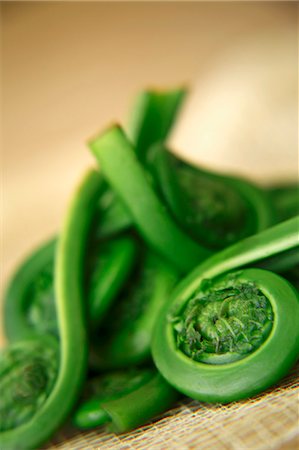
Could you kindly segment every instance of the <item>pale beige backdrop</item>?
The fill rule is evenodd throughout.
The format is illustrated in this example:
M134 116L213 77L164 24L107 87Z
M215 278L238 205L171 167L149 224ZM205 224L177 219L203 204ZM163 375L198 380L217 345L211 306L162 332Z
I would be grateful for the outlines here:
M148 86L168 87L187 82L198 85L217 64L217 60L234 45L256 36L272 33L277 37L287 28L297 34L297 2L248 2L175 3L35 2L1 2L2 12L3 141L1 171L2 184L1 277L4 284L19 261L38 244L58 231L70 194L85 168L94 163L85 145L87 138L114 119L125 123L132 100L137 92Z

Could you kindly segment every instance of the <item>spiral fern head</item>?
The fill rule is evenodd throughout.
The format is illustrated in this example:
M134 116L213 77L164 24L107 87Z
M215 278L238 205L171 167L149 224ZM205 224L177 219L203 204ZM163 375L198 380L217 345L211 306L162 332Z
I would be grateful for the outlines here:
M229 245L246 236L248 232L246 224L248 220L248 209L241 195L221 180L203 172L198 177L198 172L185 164L177 161L176 164L179 174L178 181L181 188L185 195L185 204L188 208L189 213L186 214L186 219L188 226L198 234L197 238L202 239L212 247L221 247ZM206 230L202 236L199 230Z
M188 302L184 308L172 321L177 347L186 355L198 362L208 362L206 356L214 355L235 354L235 359L241 359L257 349L266 339L272 329L273 319L273 312L270 302L261 290L252 282L245 283L240 281L235 281L234 275L226 276L226 281L215 288L210 280L205 280L199 292Z
M3 432L17 427L25 423L31 419L48 397L54 385L58 371L58 356L55 346L34 342L28 341L9 347L2 352L0 362L0 390L1 394L0 407L0 431Z

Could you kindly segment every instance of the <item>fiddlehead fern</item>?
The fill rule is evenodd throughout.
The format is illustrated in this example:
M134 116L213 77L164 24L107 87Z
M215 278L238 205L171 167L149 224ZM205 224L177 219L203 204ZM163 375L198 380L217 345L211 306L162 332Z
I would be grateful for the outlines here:
M155 369L140 368L142 369L132 369L125 372L112 372L103 374L92 381L92 388L86 400L82 402L75 414L74 419L74 423L80 428L88 428L99 425L108 424L111 431L118 432L126 432L146 422L156 415L164 411L177 399L178 394L161 376Z
M270 203L265 193L251 182L236 177L223 175L199 168L181 160L161 145L153 148L151 154L151 169L160 190L171 211L182 227L196 240L209 248L218 249L228 246L239 240L264 229L274 223L274 214Z
M35 271L34 282L30 286L24 282L20 299L30 299L26 311L19 309L16 315L19 319L25 313L29 327L21 329L26 342L5 352L2 375L4 392L2 410L4 417L0 441L5 449L33 448L42 443L67 417L80 393L87 369L87 327L84 300L87 285L89 291L90 321L99 321L115 293L114 279L107 277L105 290L97 281L109 264L104 251L103 260L95 258L96 269L91 277L86 272L86 258L88 237L96 208L102 212L108 197L109 204L104 233L99 232L98 237L109 236L134 223L149 246L168 259L183 273L202 260L207 260L178 286L170 306L161 313L160 304L168 295L169 280L166 267L166 283L159 278L164 268L157 261L151 264L158 269L157 283L152 268L144 271L145 275L137 289L127 289L134 302L135 322L124 307L124 321L117 324L122 331L108 343L109 353L123 361L124 349L133 348L133 362L139 364L148 353L154 321L161 315L157 328L163 337L160 343L154 342L154 354L161 371L184 393L208 401L227 401L251 395L268 386L285 373L295 361L298 344L298 294L292 286L276 275L259 269L242 269L250 264L263 263L282 268L291 267L296 247L294 221L236 245L207 259L215 249L239 240L246 235L268 226L271 220L257 188L231 177L222 190L218 179L203 171L197 188L205 194L199 202L191 190L197 182L190 173L182 171L181 185L175 183L173 193L178 193L179 215L186 212L187 224L177 225L157 195L148 172L149 146L165 139L181 99L181 92L169 96L145 95L133 146L117 126L91 143L92 149L102 163L104 173L116 193L112 193L106 182L95 171L91 171L77 190L59 239L55 269L55 296L52 290L52 266L46 262ZM118 431L125 431L148 419L173 399L173 392L158 373L152 372L152 377L143 379L144 384L131 385L119 390L116 385L112 398L98 399L101 419L112 421ZM56 328L45 323L53 312L47 305L55 297L60 348L46 337L40 338L40 348L30 351L32 329L49 332ZM125 239L123 243L132 259L135 251L131 241ZM197 238L205 238L213 250L194 241L190 234ZM192 229L198 224L211 231L209 235ZM119 258L121 272L125 273L127 258ZM113 286L107 298L102 302L107 284ZM194 217L187 214L194 207L197 211ZM279 253L284 263L274 261ZM226 200L222 201L221 190L226 192ZM259 373L263 365L267 367L264 374ZM101 241L99 245L101 252L106 245ZM187 196L180 197L182 191L187 191ZM137 342L137 352L131 342ZM118 195L125 204L118 203ZM13 414L8 413L16 405Z
M112 240L102 241L91 239L86 260L85 269L86 278L85 291L87 302L89 321L93 330L98 327L107 311L126 282L134 266L137 255L137 244L135 239L129 235L121 235Z
M66 418L77 399L85 377L87 366L87 342L85 313L83 293L83 271L85 255L87 244L87 237L91 224L97 199L101 191L101 180L97 172L91 170L84 178L77 190L70 206L58 244L57 259L55 266L55 295L58 320L60 344L59 361L59 370L53 388L45 400L35 412L29 420L16 427L2 432L0 436L1 445L6 449L13 450L29 449L37 447L49 437ZM46 337L41 339L42 345L51 347L53 344Z
M32 336L32 332L49 332L57 334L57 328L54 295L51 280L53 272L56 238L37 249L22 265L12 279L5 296L4 307L4 321L6 334L10 342L15 342ZM129 128L131 138L136 144L136 153L139 159L146 163L148 150L152 144L164 141L171 128L186 93L184 87L171 90L163 91L149 90L142 92L139 96L132 112ZM125 273L124 267L127 259L128 271L131 264L129 255L133 253L133 249L129 249L131 243L123 243L123 253L116 256L118 245L113 242L110 246L115 247L111 252L116 259L113 270L110 259L109 270L97 281L98 268L101 264L101 260L95 263L95 267L91 267L87 260L88 269L91 273L96 272L87 281L89 292L90 312L91 322L96 326L99 322L105 309L112 297L109 292L121 284L113 276L114 269L118 267L118 274ZM112 236L132 226L132 218L126 209L102 178L94 220L96 224L93 238L97 240ZM105 259L105 248L111 244L100 241L100 258ZM104 299L99 302L99 296Z
M171 90L159 91L154 89L141 92L136 99L134 106L131 113L128 128L128 133L130 140L134 145L134 152L139 162L145 167L147 166L151 147L155 144L160 143L165 141L173 125L187 92L185 88L176 88ZM98 209L99 221L100 225L97 231L97 235L102 238L111 236L132 226L133 224L132 218L130 213L107 183L103 193L99 200Z
M44 333L52 333L57 336L58 334L57 328L55 298L53 281L54 277L54 257L57 239L53 239L41 246L28 257L20 266L12 278L5 294L4 301L4 323L6 335L10 343L16 342L35 337Z
M140 369L132 368L131 370L123 371L118 371L105 373L90 380L86 389L85 398L76 411L73 420L74 424L80 428L90 428L94 426L98 426L111 421L110 417L101 406L102 404L118 398L131 392L149 380L152 376L154 370L146 369Z
M49 396L55 384L58 372L59 363L58 346L52 345L47 345L40 343L37 340L18 343L6 349L1 353L0 376L0 389L1 393L0 410L0 432L8 431L28 422L42 406Z
M51 334L58 337L58 326L55 302L54 279L54 257L56 245L56 241L50 241L36 250L30 257L25 260L12 278L4 300L4 319L7 337L11 343L36 335ZM108 241L97 241L92 232L86 256L84 272L85 272L84 295L86 296L89 321L94 329L98 325L109 306L126 280L134 264L137 245L134 238L128 235L120 236Z
M190 397L209 402L227 402L251 396L272 385L285 375L298 358L299 350L299 293L293 286L280 276L267 270L243 267L251 266L261 262L267 267L267 260L271 261L271 257L281 254L283 259L287 252L299 249L298 225L299 216L241 241L206 260L179 284L160 316L155 330L152 348L154 360L162 375L176 388Z
M182 87L169 90L147 90L140 93L136 100L132 111L128 128L128 135L131 141L134 145L137 158L142 164L147 165L149 157L149 150L155 144L160 143L165 141L180 109L187 93L187 89Z
M94 138L90 143L91 150L101 165L101 169L111 186L129 210L135 225L140 234L151 248L171 263L179 270L184 273L190 270L198 263L211 254L210 250L198 244L185 233L173 220L167 212L165 206L156 193L144 169L137 159L133 147L120 126L114 125L100 135Z
M177 317L173 318L173 326L178 348L189 357L196 361L214 364L222 364L242 359L259 347L265 340L271 331L274 318L273 310L269 301L262 291L253 282L243 283L235 282L235 276L229 275L224 282L220 283L217 287L207 281L203 282L198 294L188 301L182 312Z
M97 332L100 339L100 344L93 347L91 354L91 365L97 369L107 369L124 368L147 361L150 357L150 344L154 325L158 316L164 301L170 293L177 279L177 273L169 264L149 249L143 249L140 253L134 272L124 287L108 312L107 317L113 317L113 319L103 323Z

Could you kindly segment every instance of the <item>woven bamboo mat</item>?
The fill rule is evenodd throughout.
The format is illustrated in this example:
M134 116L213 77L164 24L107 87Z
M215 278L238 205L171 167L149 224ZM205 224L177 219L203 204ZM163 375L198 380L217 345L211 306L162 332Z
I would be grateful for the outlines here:
M141 450L146 449L165 450L170 449L185 450L189 449L220 450L263 450L294 449L299 448L299 429L298 425L299 413L299 363L290 374L273 388L251 399L244 401L234 402L227 405L211 405L189 400L185 400L176 405L173 409L151 423L136 430L119 436L107 432L103 427L87 432L79 432L66 427L57 434L46 449L97 449L101 450L116 449L122 450L129 449Z

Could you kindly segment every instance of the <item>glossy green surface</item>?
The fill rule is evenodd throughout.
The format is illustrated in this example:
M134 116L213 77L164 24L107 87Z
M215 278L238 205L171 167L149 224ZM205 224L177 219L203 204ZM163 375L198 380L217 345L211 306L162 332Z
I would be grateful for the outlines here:
M182 392L194 398L209 402L226 402L254 395L279 380L291 367L295 362L298 356L299 322L299 313L298 292L286 281L274 273L258 269L240 270L238 277L244 284L253 282L268 299L273 310L274 316L273 328L269 336L259 349L248 356L230 364L212 365L197 362L189 358L178 349L168 317L175 317L188 300L201 290L202 283L208 279L212 280L248 265L253 265L262 260L266 268L268 258L275 255L299 248L299 216L273 227L223 250L210 258L200 265L183 280L176 288L163 311L155 328L152 348L154 360L161 373L171 384Z
M181 87L170 90L147 90L140 93L133 106L128 127L128 135L131 141L134 145L136 154L139 161L143 164L147 165L149 154L149 149L155 144L165 141L171 129L187 93L186 88Z
M117 295L126 281L132 270L137 256L137 244L135 239L131 236L120 236L111 240L95 242L92 240L88 253L86 268L86 292L88 307L89 320L93 329L97 328L102 320L108 309L114 301Z
M165 141L173 125L182 103L186 94L186 88L176 88L172 90L159 91L154 89L143 91L137 96L132 109L128 126L128 133L131 141L134 145L134 149L138 160L145 166L147 165L150 149L152 145ZM114 235L127 229L133 225L132 219L127 209L117 197L114 192L110 189L108 184L106 184L105 191L100 199L98 208L101 224L98 230L98 237L109 237Z
M272 190L272 203L253 185L237 178L220 176L188 166L177 172L163 161L158 162L158 176L167 205L160 198L150 172L153 162L152 146L157 144L165 157L164 144L185 95L184 88L167 91L144 91L135 106L128 139L119 126L113 126L91 142L91 149L100 163L103 175L91 169L76 190L58 241L53 240L33 253L17 271L7 291L5 302L5 324L8 338L16 343L4 351L1 357L0 448L6 450L32 449L41 446L68 417L81 395L86 376L89 345L87 333L98 342L97 364L103 369L115 368L144 363L149 358L154 326L153 355L161 374L146 369L101 375L75 414L76 425L86 428L107 423L117 432L125 432L142 424L172 405L178 394L166 381L163 376L178 390L196 399L211 402L228 402L253 395L270 386L286 374L299 355L299 293L291 284L271 272L248 266L258 266L284 273L291 270L291 279L296 278L299 260L299 216L246 239L239 239L269 226L275 209L278 220L295 214L298 191L291 187ZM135 265L137 239L133 229L125 236L118 233L135 226L149 248ZM190 274L170 293L179 273L186 273L194 269ZM130 282L121 290L132 269L135 269ZM198 202L195 187L205 194ZM221 246L227 247L215 255L211 254ZM106 325L97 330L104 317Z
M213 249L220 249L232 244L245 237L267 228L274 223L274 215L272 206L264 192L252 183L244 179L219 174L202 169L183 161L168 151L165 146L155 146L152 152L151 167L158 185L170 209L183 228L195 239L203 245Z
M124 368L147 361L150 357L150 350L153 328L164 303L168 298L178 278L177 273L168 263L146 248L141 254L131 277L108 312L107 317L113 317L113 321L104 322L98 331L99 344L94 346L91 353L91 365L97 369L107 369Z
M42 407L49 396L56 381L59 364L59 360L58 345L53 341L49 341L42 337L40 340L27 340L16 343L1 351L0 356L0 390L1 394L0 409L0 432L8 431L25 424L33 418L37 410Z
M27 258L20 266L11 279L4 297L4 324L6 336L11 343L34 337L39 332L48 332L56 330L54 295L52 286L53 281L51 274L45 273L45 268L49 267L53 268L54 262L54 254L57 240L53 239L40 247ZM37 324L31 309L35 307L36 315L40 311L39 318L39 325L44 324L40 330L36 327ZM34 282L38 279L45 284L39 290ZM45 323L46 318L52 320L49 328L49 322ZM55 320L55 327L53 323Z
M173 389L161 376L155 369L149 369L133 369L121 372L109 372L93 380L90 394L87 400L83 401L75 413L73 421L77 427L85 429L106 424L108 424L111 431L118 433L123 433L144 424L173 405L179 396L178 392Z
M225 364L244 358L257 349L267 338L272 329L274 317L273 310L269 301L265 295L254 282L241 283L235 273L226 276L225 282L211 282L207 280L201 283L200 288L177 313L169 318L172 324L173 332L177 348L188 357L195 361L211 364Z
M49 333L58 336L58 327L55 306L54 281L54 257L57 239L55 239L38 248L32 255L24 261L12 278L4 300L4 321L6 333L9 342L16 342L28 338ZM84 293L87 303L89 320L93 328L96 328L128 277L133 267L135 261L137 250L136 240L130 236L120 236L108 241L95 241L92 237L85 261L86 280L84 284Z
M1 446L6 450L16 450L36 448L49 438L53 433L65 420L78 398L86 374L87 360L86 314L83 293L83 279L85 254L88 234L93 216L94 209L101 190L101 179L96 171L90 171L84 178L75 193L67 214L58 243L55 273L55 294L60 336L60 358L58 375L54 387L45 401L28 422L8 431L1 433L0 438Z
M123 433L142 425L171 407L178 397L178 392L169 385L159 373L155 372L153 376L145 383L138 388L120 398L105 402L102 406L111 418L111 430L117 433Z
M137 229L148 245L166 258L182 272L186 272L190 270L197 264L212 253L194 241L178 227L171 217L155 192L144 169L138 161L133 148L120 127L113 126L90 142L90 148L97 159L106 178L119 197L128 208Z
M121 398L148 382L152 378L156 371L152 369L139 369L133 368L128 370L107 372L88 381L86 389L85 399L81 403L75 412L73 419L74 425L84 429L102 425L111 421L111 419L107 412L103 409L102 404Z
M95 236L100 239L114 237L123 232L131 228L133 224L131 217L129 213L123 204L119 200L115 194L110 188L108 184L105 184L105 190L101 196L96 212L95 217L95 222L99 222L95 232Z
M215 363L213 359L199 362L185 355L177 346L171 321L175 313L173 307L166 319L166 312L157 325L153 345L153 354L155 362L159 370L169 383L183 393L195 399L207 402L219 402L224 403L252 396L271 386L287 373L297 360L299 352L299 294L288 282L274 273L260 269L244 269L235 275L240 283L254 283L270 302L274 316L272 328L270 333L258 348L247 354L242 355L242 358L235 361L224 352L218 356L225 357L224 361ZM223 283L226 279L220 279L219 284ZM243 330L248 332L248 326Z
M254 235L247 238L213 255L198 266L183 279L176 288L176 292L179 296L179 300L183 296L190 296L198 286L200 282L205 278L212 278L221 274L250 265L255 265L267 269L267 263L270 263L269 269L272 270L271 265L275 256L278 260L281 255L283 262L283 266L285 263L284 258L289 256L293 251L296 255L299 248L299 216L297 216ZM276 269L279 270L279 262L277 260Z

